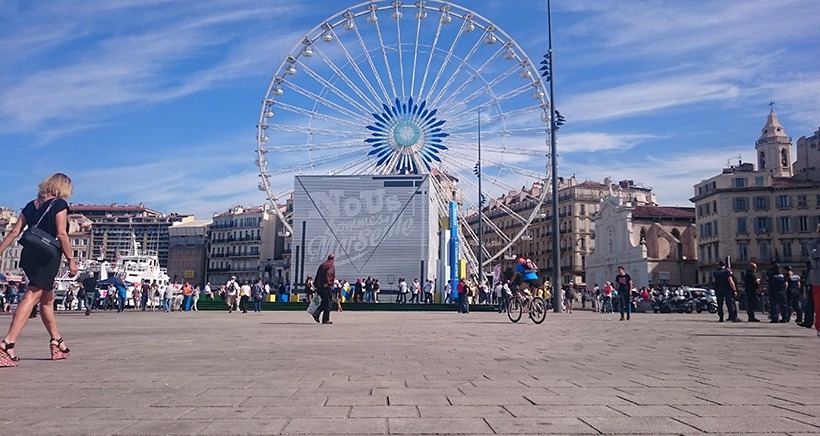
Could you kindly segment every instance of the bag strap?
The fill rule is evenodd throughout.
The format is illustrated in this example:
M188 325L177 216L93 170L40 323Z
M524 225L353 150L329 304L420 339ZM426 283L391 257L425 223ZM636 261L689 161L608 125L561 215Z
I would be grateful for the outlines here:
M56 198L50 201L48 206L41 216L40 217L35 225L35 227L39 227L40 222L41 222L44 217L49 211L53 205L53 204L56 199Z

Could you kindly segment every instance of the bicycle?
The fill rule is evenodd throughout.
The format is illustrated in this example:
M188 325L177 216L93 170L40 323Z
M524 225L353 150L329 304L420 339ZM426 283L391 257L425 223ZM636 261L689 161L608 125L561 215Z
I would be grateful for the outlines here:
M536 324L542 324L546 318L547 308L547 303L545 299L537 295L532 295L529 291L525 291L523 296L521 292L517 292L513 295L508 295L507 308L507 314L510 320L514 323L519 322L525 310L528 314L529 318Z

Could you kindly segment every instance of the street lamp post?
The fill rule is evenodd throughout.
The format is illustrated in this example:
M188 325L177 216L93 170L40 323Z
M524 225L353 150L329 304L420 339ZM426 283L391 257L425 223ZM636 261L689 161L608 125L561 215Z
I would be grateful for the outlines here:
M554 311L560 313L562 309L561 274L559 239L560 235L559 229L557 159L555 134L558 126L556 118L554 84L554 64L552 42L551 11L551 1L547 0L548 24L548 52L546 58L549 87L550 109L550 146L551 180L552 189L551 193L552 209L552 271L553 303Z
M483 283L484 278L483 267L483 221L482 217L483 211L483 198L481 170L481 124L480 120L481 116L480 107L477 111L478 115L478 127L477 150L477 154L478 160L475 167L478 180L478 257L479 287Z

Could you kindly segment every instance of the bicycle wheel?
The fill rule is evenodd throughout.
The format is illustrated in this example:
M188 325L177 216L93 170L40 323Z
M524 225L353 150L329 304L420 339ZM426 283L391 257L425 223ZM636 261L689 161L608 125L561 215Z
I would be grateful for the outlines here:
M547 310L547 306L545 298L540 297L534 297L530 304L529 313L530 317L534 323L539 324L543 323L546 317Z
M509 302L507 309L507 313L509 318L513 323L517 323L521 319L523 311L523 307L520 298L512 298Z

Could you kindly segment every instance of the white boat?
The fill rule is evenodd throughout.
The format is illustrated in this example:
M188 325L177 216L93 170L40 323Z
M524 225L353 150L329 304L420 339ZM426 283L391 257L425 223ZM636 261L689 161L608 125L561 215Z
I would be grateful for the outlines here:
M157 251L147 250L140 250L139 245L132 235L131 248L127 253L120 253L116 263L111 274L133 284L137 284L146 283L150 284L155 282L161 287L169 285L169 277L165 268L161 268Z

